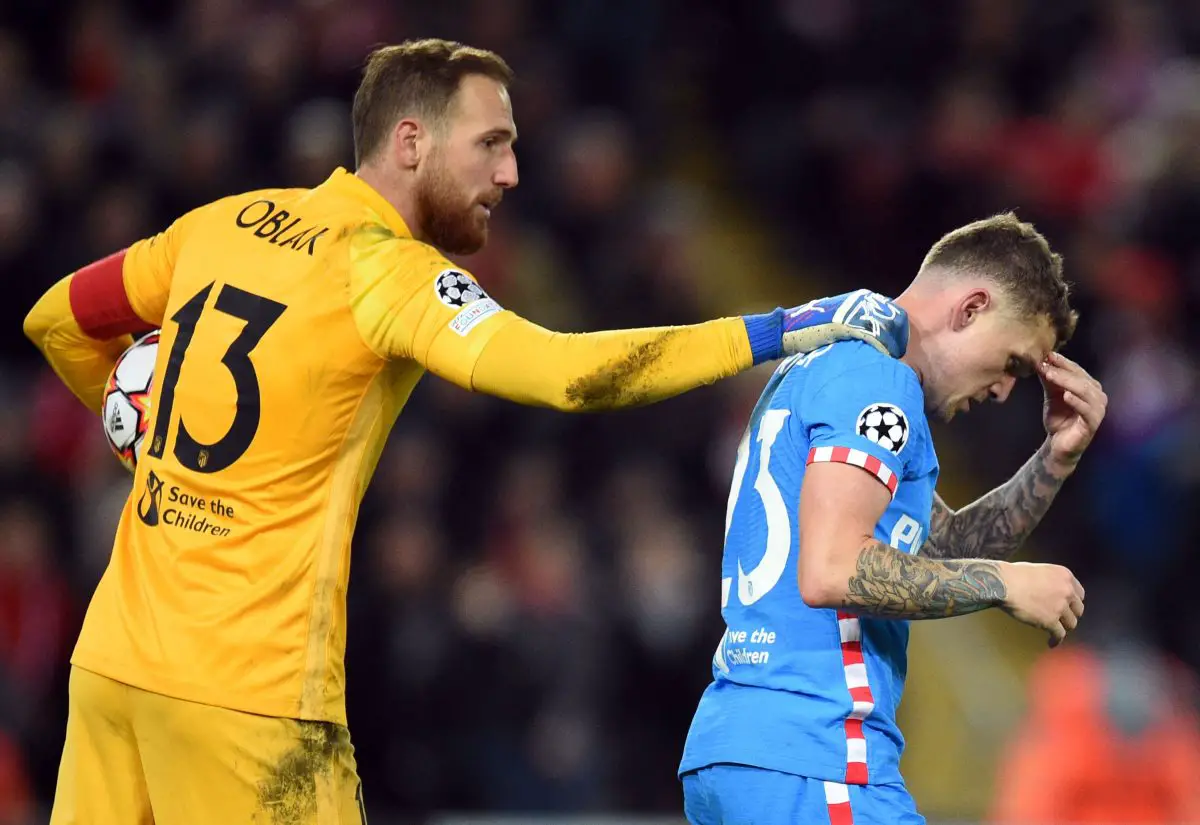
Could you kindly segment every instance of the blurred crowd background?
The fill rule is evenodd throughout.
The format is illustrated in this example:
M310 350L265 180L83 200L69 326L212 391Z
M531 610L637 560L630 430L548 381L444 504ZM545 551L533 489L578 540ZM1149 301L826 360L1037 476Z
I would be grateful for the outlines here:
M933 240L956 225L1008 208L1035 222L1065 256L1083 319L1066 352L1102 379L1111 401L1105 429L1023 556L1070 564L1089 591L1080 634L1059 651L998 613L915 626L905 715L908 783L930 819L1027 822L1200 823L1200 726L1194 682L1200 665L1200 431L1196 399L1200 285L1200 4L1191 0L922 0L438 0L6 0L0 7L0 505L0 825L46 821L65 724L67 661L84 608L104 566L129 479L105 450L99 423L58 384L20 333L23 314L56 278L165 226L184 210L226 194L266 185L316 185L337 165L352 165L348 106L369 47L410 37L442 36L497 50L514 65L521 183L496 214L489 248L464 262L504 305L560 331L692 322L860 288L899 293ZM365 504L354 553L348 662L350 720L372 822L420 822L435 811L608 812L678 816L677 757L721 630L717 584L725 502L735 443L767 373L760 371L646 410L581 418L519 408L426 379L399 423ZM945 499L959 507L1013 473L1041 441L1040 387L1031 381L1007 403L936 428Z

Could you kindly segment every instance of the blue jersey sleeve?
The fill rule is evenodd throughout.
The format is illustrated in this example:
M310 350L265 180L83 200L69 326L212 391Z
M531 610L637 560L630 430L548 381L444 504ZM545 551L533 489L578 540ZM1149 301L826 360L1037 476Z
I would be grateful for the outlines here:
M924 398L919 382L911 369L897 361L856 350L846 358L831 357L821 364L813 363L813 372L795 401L810 449L805 463L840 462L861 467L876 476L894 496L900 481L924 448L920 442L924 437Z

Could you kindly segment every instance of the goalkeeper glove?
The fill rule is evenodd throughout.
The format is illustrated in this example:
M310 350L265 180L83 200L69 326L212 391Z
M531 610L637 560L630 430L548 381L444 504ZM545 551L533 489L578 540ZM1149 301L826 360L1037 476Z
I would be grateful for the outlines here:
M744 316L755 364L813 350L841 340L861 340L894 359L903 356L908 345L909 329L907 313L888 298L863 289L833 297L818 299L791 309L779 308L770 313Z

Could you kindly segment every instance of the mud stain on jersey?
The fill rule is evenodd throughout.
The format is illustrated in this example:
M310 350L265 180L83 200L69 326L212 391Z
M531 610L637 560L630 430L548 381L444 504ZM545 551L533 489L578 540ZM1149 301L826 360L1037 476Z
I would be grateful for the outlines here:
M565 395L568 402L574 408L591 410L635 406L646 402L650 395L645 389L645 379L652 373L663 357L667 343L679 333L675 329L663 333L654 339L636 347L623 357L568 385Z
M351 236L354 240L366 243L376 243L394 240L398 240L399 236L392 229L381 223L369 222L357 224L348 225L342 229L338 236L338 240Z
M338 742L338 726L332 723L311 721L297 721L301 737L293 748L286 752L258 787L258 808L268 818L259 821L276 825L314 821L317 813L317 783L319 777L328 779L332 773L335 749Z

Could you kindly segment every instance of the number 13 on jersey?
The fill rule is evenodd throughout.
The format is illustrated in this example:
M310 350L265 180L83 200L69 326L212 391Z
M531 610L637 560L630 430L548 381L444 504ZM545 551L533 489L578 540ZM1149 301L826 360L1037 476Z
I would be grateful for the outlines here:
M261 392L257 373L250 355L268 331L286 311L286 305L226 284L219 287L214 282L205 287L182 306L171 318L178 328L160 386L158 405L149 456L162 459L175 417L175 395L184 360L205 314L206 304L215 288L218 293L212 310L246 321L245 326L223 355L221 362L232 376L236 393L234 419L225 435L211 444L200 443L190 432L180 413L173 454L183 467L202 473L215 473L232 465L248 450L258 430L261 416Z

